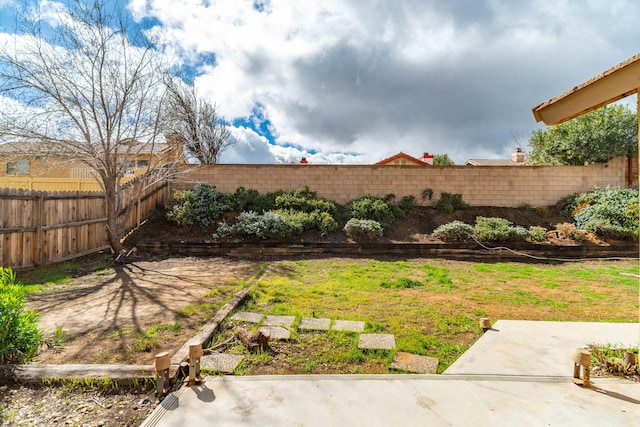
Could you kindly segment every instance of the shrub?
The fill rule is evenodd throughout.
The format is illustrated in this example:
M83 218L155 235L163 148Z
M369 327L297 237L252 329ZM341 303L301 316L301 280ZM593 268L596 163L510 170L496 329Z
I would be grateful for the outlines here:
M463 241L469 240L473 234L474 228L470 225L457 220L440 226L434 230L433 235L435 237L446 242Z
M348 203L346 207L348 217L352 219L367 220L372 220L378 222L381 227L384 228L388 227L393 222L397 215L396 214L388 202L376 196L369 195L359 199L353 200Z
M421 194L422 198L423 201L428 200L426 199L431 200L433 196L433 190L430 188L425 188L422 192Z
M367 219L361 219L353 218L348 221L344 227L344 230L348 237L354 240L364 240L371 241L381 237L383 233L383 229L381 225L378 221Z
M313 229L317 229L321 235L325 235L336 230L338 227L338 222L327 212L314 211L310 213L291 210L277 210L276 213L284 218L291 229L293 233L301 233L306 230Z
M316 221L316 227L322 236L323 236L338 229L338 222L327 212L320 212L319 215L317 213L318 218Z
M232 208L228 197L223 193L218 192L214 185L199 184L194 189L191 203L194 215L194 221L202 227L207 227L215 223L218 218L225 212Z
M399 206L402 211L407 212L417 207L417 203L415 198L413 195L403 196L402 198Z
M467 203L463 202L461 194L453 194L445 192L442 192L440 198L436 204L435 208L440 212L447 213L452 213L456 210L462 210L468 208L469 206Z
M43 342L42 331L37 328L38 315L34 311L25 310L26 304L24 300L26 293L23 287L15 282L15 273L9 268L0 268L0 364L11 363L21 364L30 362L38 351Z
M527 230L521 227L514 227L511 222L503 218L497 218L477 217L474 229L474 236L477 240L485 242L523 240L528 234Z
M327 212L333 216L337 211L337 207L334 202L320 198L317 198L316 193L311 191L307 186L294 191L293 193L285 193L278 195L275 199L275 208L282 210L293 210L311 213L315 211Z
M266 212L261 214L251 211L247 212L242 212L236 219L234 226L229 226L225 224L220 224L216 233L222 236L230 234L235 234L264 239L269 238L286 237L290 235L292 231L285 218L274 212Z
M167 212L166 216L169 221L175 222L180 226L189 226L194 224L194 220L195 216L191 203L191 201L187 199L175 205ZM174 193L174 202L176 199Z
M283 191L271 192L261 195L256 189L246 189L243 187L238 187L234 193L229 196L230 202L234 210L238 212L247 211L264 212L276 209L275 199L286 192Z
M173 196L173 202L174 204L167 214L167 219L175 222L182 226L192 225L196 223L202 227L207 227L213 224L221 215L232 207L229 196L222 193L218 192L215 186L203 184L199 184L191 190L181 191L176 191Z
M637 188L623 189L619 187L608 187L604 188L594 188L588 192L574 195L569 197L562 211L571 215L574 219L578 228L588 231L594 232L599 235L621 238L628 238L637 240L640 235L640 223L638 219L640 215L639 202L639 192Z
M531 226L528 231L528 236L530 241L535 242L542 242L546 241L546 229L542 227L538 226Z

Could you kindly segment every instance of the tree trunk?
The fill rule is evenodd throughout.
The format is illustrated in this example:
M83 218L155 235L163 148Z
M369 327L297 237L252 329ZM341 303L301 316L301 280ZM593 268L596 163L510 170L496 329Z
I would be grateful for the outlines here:
M250 332L243 328L239 327L236 332L237 332L238 337L243 344L250 352L254 353L259 350L263 350L264 351L269 349L268 340L269 342L269 335L259 331L254 334Z
M118 215L119 207L117 201L117 191L115 183L109 182L113 180L103 178L105 190L106 215L107 219L107 237L110 246L116 256L126 253L125 249L120 240L120 234L118 228Z

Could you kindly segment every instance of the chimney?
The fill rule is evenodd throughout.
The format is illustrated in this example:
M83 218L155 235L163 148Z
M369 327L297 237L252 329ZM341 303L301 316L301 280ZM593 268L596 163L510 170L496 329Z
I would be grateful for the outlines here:
M434 156L429 154L428 152L424 152L422 156L418 159L425 163L433 166Z
M516 163L523 163L525 160L525 154L523 150L524 149L517 147L519 148L515 148L514 152L512 155L512 161Z
M306 158L307 157L302 157L300 161L300 164L308 164L308 162Z

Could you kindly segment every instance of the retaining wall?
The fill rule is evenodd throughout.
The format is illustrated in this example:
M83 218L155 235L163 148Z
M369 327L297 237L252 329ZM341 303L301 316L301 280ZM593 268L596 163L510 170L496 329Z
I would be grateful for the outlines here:
M173 182L172 188L184 189L199 183L213 184L222 192L233 192L237 187L253 188L262 193L279 190L291 191L306 185L319 196L341 203L369 194L383 196L392 192L398 198L412 194L419 203L427 206L435 204L442 192L462 194L464 202L474 206L516 207L525 203L534 206L551 206L567 195L588 190L594 187L627 186L629 162L623 156L604 164L581 166L423 166L371 165L302 165L294 164L272 165L218 165L187 168L179 180ZM432 200L422 200L422 192L427 188L434 190Z

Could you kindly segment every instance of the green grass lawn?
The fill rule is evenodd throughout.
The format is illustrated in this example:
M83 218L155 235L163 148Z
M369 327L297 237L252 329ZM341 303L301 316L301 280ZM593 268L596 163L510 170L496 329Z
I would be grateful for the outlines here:
M440 361L439 373L443 371L465 351L483 333L478 324L479 318L531 320L628 322L638 322L638 279L623 274L640 274L638 261L595 262L570 263L555 265L508 263L485 264L440 260L383 261L364 259L323 259L315 260L273 262L270 270L258 283L251 294L251 298L240 310L281 315L295 315L297 323L301 317L324 317L332 319L360 320L366 322L366 332L390 333L395 335L397 350L435 357ZM297 332L287 344L274 344L275 353L251 356L242 369L246 373L387 373L395 352L364 352L357 349L357 334L338 332Z

